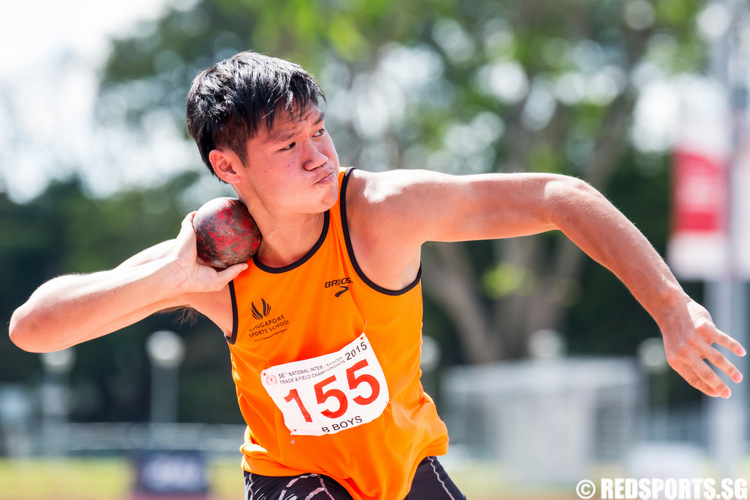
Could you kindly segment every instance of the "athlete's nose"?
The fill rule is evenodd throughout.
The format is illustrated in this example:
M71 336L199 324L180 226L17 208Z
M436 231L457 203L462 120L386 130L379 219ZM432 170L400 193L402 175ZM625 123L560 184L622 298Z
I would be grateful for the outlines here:
M320 167L325 165L328 161L328 156L322 152L322 148L318 147L313 143L308 143L306 146L304 168L307 170L313 170Z

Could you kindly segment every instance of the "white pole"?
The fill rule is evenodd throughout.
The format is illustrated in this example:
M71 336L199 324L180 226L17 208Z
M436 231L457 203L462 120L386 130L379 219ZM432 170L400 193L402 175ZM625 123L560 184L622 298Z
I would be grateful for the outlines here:
M740 273L738 257L741 251L750 251L739 247L738 229L741 213L737 209L741 196L750 196L750 193L739 193L737 155L738 147L746 128L747 119L746 112L747 76L742 70L747 71L747 65L738 55L739 31L743 22L748 16L747 4L733 0L717 0L707 8L728 14L726 29L713 41L710 74L724 87L730 100L731 110L732 152L729 176L728 264L723 278L706 284L707 304L718 327L747 346L747 302L746 285ZM744 455L747 437L748 381L738 387L722 374L722 378L734 389L732 398L728 400L709 398L706 407L709 447L715 459L717 475L722 478L739 478L739 465ZM730 358L750 381L747 359L736 357L721 347L722 352Z
M175 423L177 419L178 391L178 369L184 358L185 352L184 342L180 336L170 331L163 330L153 333L147 340L146 347L152 366L152 377L151 398L150 419L152 423Z

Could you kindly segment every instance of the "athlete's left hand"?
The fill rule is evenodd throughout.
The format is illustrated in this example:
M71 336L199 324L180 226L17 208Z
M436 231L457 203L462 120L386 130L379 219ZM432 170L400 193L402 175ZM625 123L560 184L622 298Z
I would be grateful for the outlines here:
M666 323L662 327L666 355L669 365L676 371L692 386L709 396L727 398L731 396L731 390L711 367L709 363L726 374L735 383L741 382L744 375L716 348L716 344L727 348L734 354L741 357L746 355L746 350L739 342L719 330L715 325L706 309L694 301L690 301L684 306L685 310L675 312L667 316Z

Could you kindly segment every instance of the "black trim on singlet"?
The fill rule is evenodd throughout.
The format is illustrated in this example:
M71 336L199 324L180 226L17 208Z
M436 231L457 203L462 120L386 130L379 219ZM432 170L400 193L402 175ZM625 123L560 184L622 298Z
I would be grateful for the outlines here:
M253 256L253 262L259 269L272 274L280 274L296 268L308 261L317 251L322 245L326 238L330 224L330 214L327 210L324 214L324 224L319 238L313 247L299 260L289 265L279 268L274 268L263 264L258 258L257 253ZM232 308L233 326L231 337L225 339L232 345L236 342L238 325L238 309L236 292L234 285L234 281L230 281L229 284Z
M357 261L353 248L349 232L348 225L346 207L346 190L351 173L356 167L348 167L344 175L341 188L340 197L340 208L342 225L347 251L351 262L359 278L372 289L386 295L395 296L402 295L414 288L420 282L422 271L421 265L413 282L400 290L393 290L382 287L376 284L369 279L362 270Z
M328 210L324 214L324 224L320 235L314 246L299 260L286 266L276 268L265 265L259 259L257 253L253 256L253 263L260 269L266 272L274 274L279 274L290 271L300 266L309 260L317 251L321 247L325 240L327 235L330 223L330 214Z
M238 330L238 310L236 294L233 280L229 282L229 287L231 299L232 313L232 330L231 337L226 339L228 343L234 345L235 341L236 342Z
M348 227L346 207L346 191L351 173L355 167L348 167L344 175L340 190L340 213L343 232L348 255L357 275L367 286L380 293L391 296L403 295L418 285L421 279L422 271L421 265L413 282L400 290L393 290L382 287L376 284L365 275L358 263L354 253ZM265 265L259 261L257 254L253 257L253 261L258 268L268 273L279 274L296 268L308 261L324 243L330 226L330 211L325 211L324 216L324 225L318 240L306 255L296 262L280 268L275 268ZM226 338L227 342L233 345L236 341L238 332L238 310L237 299L234 281L230 281L229 286L232 308L232 315L233 327L231 337Z

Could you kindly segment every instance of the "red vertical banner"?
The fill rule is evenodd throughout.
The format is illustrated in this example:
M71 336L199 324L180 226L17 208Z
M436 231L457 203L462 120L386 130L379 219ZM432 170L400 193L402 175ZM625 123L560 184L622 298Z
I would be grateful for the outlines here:
M715 152L677 148L673 158L672 207L672 228L668 251L669 264L678 276L690 279L712 279L721 277L726 273L728 260L729 192L729 158Z
M727 174L728 170L723 159L696 152L678 151L674 154L673 201L673 230L677 233L698 233L706 235L724 234L727 227L728 191Z

